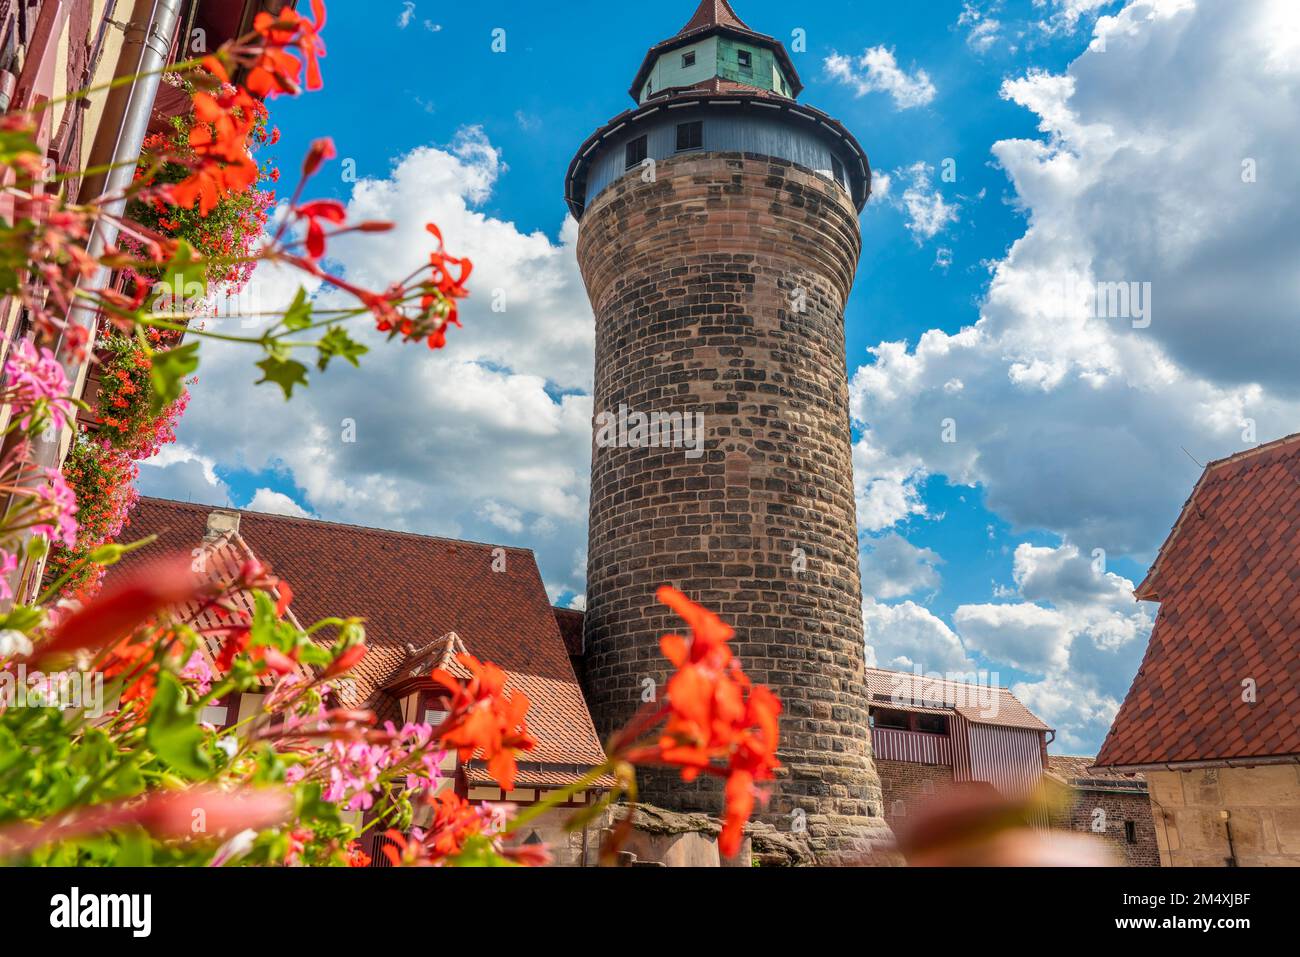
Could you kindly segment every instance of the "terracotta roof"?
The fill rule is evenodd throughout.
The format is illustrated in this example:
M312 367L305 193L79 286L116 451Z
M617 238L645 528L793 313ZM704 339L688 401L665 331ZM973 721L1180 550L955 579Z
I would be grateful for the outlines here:
M562 786L572 783L583 774L590 770L590 767L545 765L520 761L518 767L515 787L542 786ZM488 785L496 785L495 781L481 762L474 761L465 769L468 783L475 786ZM595 780L592 788L610 788L617 782L613 775L605 775Z
M956 713L972 723L1046 731L1052 730L1019 701L1007 688L954 681L876 668L866 668L866 686L872 705L899 710L927 713Z
M245 562L257 557L237 533L231 533L202 543L191 551L191 567L202 581L229 581L237 577ZM230 618L211 609L195 614L199 606L193 603L177 608L178 613L203 637L198 648L212 670L216 671L216 660L226 639L220 635L205 635L204 630L226 627L232 623ZM231 603L251 620L254 610L254 599L251 592L241 590L230 595ZM260 684L270 687L278 677L269 671L261 676ZM302 627L291 607L284 616L296 627ZM307 666L300 666L299 675L307 674ZM278 590L272 590L272 596L279 598Z
M1145 783L1145 776L1139 773L1125 774L1094 766L1095 757L1048 754L1047 772L1068 783L1085 783L1090 781L1116 783Z
M554 613L568 653L572 657L579 657L584 653L583 630L584 612L578 609L562 608L556 607Z
M1300 534L1300 433L1209 464L1136 595L1161 604L1144 659L1098 755L1097 764L1115 767L1300 755ZM1243 700L1243 681L1254 681L1255 701Z
M364 617L369 652L354 671L355 681L339 692L343 704L373 706L381 716L396 716L396 702L382 689L449 655L461 646L483 660L494 662L507 672L509 687L522 690L531 700L528 723L540 746L528 755L533 761L590 767L603 761L602 751L531 551L504 547L505 571L493 571L496 546L241 510L239 539L294 589L293 611L307 624L331 616ZM143 497L131 515L124 541L157 533L159 541L129 556L113 573L151 556L177 551L188 554L203 537L211 507Z
M750 29L737 15L726 0L702 0L694 15L678 33L678 36L709 27L723 25L745 30Z

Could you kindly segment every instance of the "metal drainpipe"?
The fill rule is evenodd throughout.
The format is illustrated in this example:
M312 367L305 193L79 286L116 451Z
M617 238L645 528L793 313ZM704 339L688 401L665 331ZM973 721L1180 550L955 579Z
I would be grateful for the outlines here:
M1225 862L1227 867L1237 867L1238 863L1233 836L1230 816L1230 812L1226 810L1221 810L1220 815L1224 823L1227 841L1229 855Z
M183 0L136 0L126 27L124 43L114 73L114 78L146 74L134 83L109 91L86 166L91 167L109 166L108 170L87 177L79 188L82 201L122 192L131 185L161 78L160 72L166 65L179 20ZM87 358L81 362L70 356L59 358L76 397L80 396L93 352L98 315L97 308L80 299L67 316L68 323L87 329ZM32 463L35 469L59 468L62 435L37 435L32 445ZM97 257L117 239L117 225L100 219L93 226L85 248L91 257ZM113 271L101 267L93 276L78 283L78 290L97 290L108 286ZM33 569L19 569L14 575L34 586L39 583L43 561ZM116 216L125 210L126 198L119 197L103 205L104 212ZM15 587L17 601L25 596Z

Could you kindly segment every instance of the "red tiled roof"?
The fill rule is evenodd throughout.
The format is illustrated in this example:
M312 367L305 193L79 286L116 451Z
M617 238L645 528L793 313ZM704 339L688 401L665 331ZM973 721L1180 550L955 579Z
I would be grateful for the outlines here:
M256 557L238 533L230 533L210 541L203 541L200 546L192 551L191 567L199 579L205 581L230 581L236 578L245 562ZM178 608L179 616L202 636L198 650L212 670L216 671L216 660L225 641L224 636L204 634L205 630L222 628L231 625L231 619L212 608L195 614L200 606L192 603ZM251 592L241 590L230 595L231 604L251 619L254 612L254 599ZM278 676L269 671L261 676L260 683L266 686L273 685ZM284 616L296 627L302 626L290 607ZM305 675L308 669L300 664L298 674ZM273 597L279 599L279 590L272 590Z
M590 767L603 761L603 753L571 665L534 558L529 550L505 548L505 571L493 571L495 546L246 511L240 513L239 538L293 587L296 617L307 624L332 616L364 617L369 652L354 671L354 683L339 691L344 704L373 706L379 714L396 716L396 704L381 689L426 663L422 658L445 651L451 637L480 659L494 662L507 672L509 685L530 697L529 728L540 744L528 757L536 762ZM123 541L157 533L160 539L109 571L116 573L150 556L178 551L187 554L203 539L210 507L141 497Z
M570 784L589 771L589 767L573 766L567 767L548 766L519 762L515 783L517 788L535 786L561 786ZM493 785L497 783L482 762L476 761L465 768L468 784L475 786ZM616 782L614 775L603 775L591 785L596 789L612 787Z
M683 28L678 32L678 36L690 33L696 30L717 26L728 26L743 30L750 29L737 15L726 0L702 0L696 12Z
M1047 771L1068 782L1081 779L1092 780L1145 781L1145 776L1139 773L1123 774L1108 769L1094 767L1094 757L1049 754Z
M1182 762L1300 755L1300 544L1300 437L1300 433L1208 465L1136 595L1161 604L1144 659L1098 755L1097 765L1119 767ZM1255 701L1243 700L1243 681L1254 681Z
M584 653L583 632L584 611L575 609L557 607L553 610L568 653L572 657L579 657Z
M872 705L900 710L928 713L956 713L972 723L1046 731L1053 730L1031 712L1007 688L959 682L876 668L866 668L867 691Z

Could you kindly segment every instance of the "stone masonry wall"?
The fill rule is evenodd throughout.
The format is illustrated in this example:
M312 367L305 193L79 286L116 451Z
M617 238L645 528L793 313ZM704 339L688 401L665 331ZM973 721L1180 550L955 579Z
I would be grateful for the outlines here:
M653 598L657 585L671 583L736 626L733 646L753 680L773 686L785 705L781 721L783 773L773 800L758 816L783 829L806 827L814 850L823 859L851 859L889 837L870 751L843 321L843 310L861 251L856 211L842 187L790 162L747 154L695 153L660 162L654 183L634 172L602 193L582 216L578 257L596 316L595 412L703 413L705 454L691 459L681 447L593 447L585 636L591 711L602 736L626 722L669 675L657 639L682 624ZM720 813L719 781L705 775L691 785L661 773L643 777L643 799L671 809Z
M1225 866L1230 854L1229 835L1238 866L1300 866L1300 764L1236 768L1146 772L1162 865L1169 866Z
M885 818L891 828L896 828L906 823L907 818L913 815L926 803L945 793L953 787L953 772L949 766L886 760L877 760L875 764L881 783Z
M1151 804L1146 791L1127 792L1071 788L1071 800L1062 814L1053 816L1052 826L1096 836L1104 841L1118 859L1127 866L1158 867L1161 863ZM1129 843L1126 824L1133 821L1134 841Z

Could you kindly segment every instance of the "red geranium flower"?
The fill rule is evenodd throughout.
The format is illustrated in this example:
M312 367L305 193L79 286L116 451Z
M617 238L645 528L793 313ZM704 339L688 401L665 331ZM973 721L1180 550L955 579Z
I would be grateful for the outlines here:
M249 74L247 84L250 91L259 96L273 95L283 92L294 94L298 92L302 63L287 50L297 48L306 64L306 89L317 90L323 86L318 60L325 55L325 47L318 34L325 24L326 12L323 0L312 0L313 22L291 8L285 8L277 14L262 11L254 18L254 30L259 34L263 45L259 56Z
M335 200L317 200L304 203L294 208L294 213L300 218L307 220L306 248L311 259L319 259L324 255L326 248L326 236L321 220L335 224L342 224L346 218L346 210L342 203Z
M665 716L667 720L654 745L628 748L622 757L632 764L665 764L679 768L683 780L692 781L702 772L726 777L724 825L718 845L725 856L733 856L739 849L745 824L751 815L757 794L756 783L773 778L777 762L779 699L766 687L753 685L732 654L728 642L735 632L716 615L673 588L664 585L657 592L658 599L678 613L691 626L690 638L670 633L661 639L661 651L678 669L668 683L666 703L651 719ZM648 722L639 720L621 740L631 742ZM613 749L619 751L619 738Z
M516 752L533 750L537 741L527 732L526 713L530 705L528 697L519 691L507 695L505 673L494 664L481 662L471 654L461 654L455 659L472 673L472 679L464 682L442 669L434 669L431 678L451 692L450 714L438 731L442 744L449 748L457 748L461 762L468 761L477 751L488 763L488 772L505 791L513 790L517 773Z
M207 216L226 194L242 192L248 189L256 182L258 174L256 163L249 157L233 162L225 162L215 157L203 157L188 179L165 188L168 201L174 205L189 209L198 200L201 214Z

